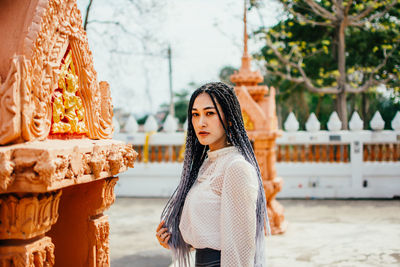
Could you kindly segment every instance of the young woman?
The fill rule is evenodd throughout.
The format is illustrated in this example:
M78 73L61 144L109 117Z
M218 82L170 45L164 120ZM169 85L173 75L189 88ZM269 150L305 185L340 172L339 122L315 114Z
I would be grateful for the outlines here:
M213 267L219 266L226 267L260 267L265 266L264 252L264 242L265 226L269 229L264 191L258 165L252 147L245 130L238 100L233 89L221 82L204 84L192 94L189 104L188 113L188 125L184 163L180 183L164 209L161 222L158 226L156 236L163 247L171 249L179 266L189 266L189 253L191 249L196 249L195 263L198 267L202 266Z

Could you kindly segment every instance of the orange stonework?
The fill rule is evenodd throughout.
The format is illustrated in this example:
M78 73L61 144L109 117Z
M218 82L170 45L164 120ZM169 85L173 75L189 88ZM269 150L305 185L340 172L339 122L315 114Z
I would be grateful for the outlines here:
M245 3L244 14L244 51L241 68L230 77L231 81L235 84L235 91L240 103L246 129L249 137L252 142L255 153L260 169L262 175L267 202L267 206L271 229L272 234L280 234L286 231L287 224L284 218L284 208L275 198L277 193L281 190L283 182L282 178L276 176L275 162L277 153L275 139L282 134L278 128L276 112L275 97L275 88L259 85L257 85L263 81L263 77L259 71L250 71L251 60L247 50L247 37L246 12L247 8Z
M3 0L0 4L0 33L2 37L0 44L0 267L17 266L110 266L108 243L109 229L108 217L102 213L114 203L114 187L118 179L116 175L133 166L137 154L130 145L110 139L113 133L112 120L113 116L109 85L105 82L98 82L81 17L75 0L45 0L25 1Z

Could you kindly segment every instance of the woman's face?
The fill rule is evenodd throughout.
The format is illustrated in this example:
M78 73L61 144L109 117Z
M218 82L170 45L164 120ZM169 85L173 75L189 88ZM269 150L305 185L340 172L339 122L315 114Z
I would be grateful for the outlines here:
M197 96L194 102L192 109L192 123L197 137L199 141L202 145L209 145L210 151L216 150L226 146L226 134L222 124L219 118L210 96L206 93L202 93ZM226 125L226 120L221 107L218 102L214 99L216 103L218 110L225 125Z

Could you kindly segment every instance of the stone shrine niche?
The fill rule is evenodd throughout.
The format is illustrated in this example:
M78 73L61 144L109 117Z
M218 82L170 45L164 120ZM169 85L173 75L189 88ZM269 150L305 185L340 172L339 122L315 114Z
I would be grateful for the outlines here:
M74 1L50 1L46 0L28 1L16 1L7 0L2 3L0 32L14 31L18 38L9 37L3 46L7 45L0 54L0 145L37 140L43 140L50 136L52 138L85 136L91 139L106 139L112 137L112 109L109 86L106 82L99 83L93 65L93 58L88 46L87 36L83 29L81 15ZM73 88L67 86L61 102L59 83L60 73L67 58L71 60L68 74L71 82L76 82L76 92L74 97L68 90ZM53 126L55 117L54 106L61 117L65 116ZM75 107L68 107L62 111L61 104L67 104ZM68 95L70 100L63 99ZM71 110L75 109L75 116ZM66 130L71 127L71 131Z
M85 111L79 88L79 78L76 72L76 70L71 49L68 47L61 62L58 78L58 86L53 93L52 98L52 120L50 133L50 137L73 135L74 136L86 136L87 132L87 128L85 122Z
M109 266L109 228L108 217L102 213L113 204L115 198L114 187L118 179L116 175L132 167L137 156L131 145L112 139L112 106L108 82L98 82L86 34L82 26L82 19L75 0L35 0L29 1L1 0L0 5L0 34L2 38L0 45L0 266Z

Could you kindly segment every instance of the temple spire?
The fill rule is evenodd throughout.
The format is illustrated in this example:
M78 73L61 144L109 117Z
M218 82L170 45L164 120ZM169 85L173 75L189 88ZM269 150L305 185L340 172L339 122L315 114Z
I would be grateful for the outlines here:
M247 41L248 43L247 26L247 0L244 0L244 13L243 17L244 27L244 40L243 38L244 45L244 49L242 59L242 64L241 69L246 71L250 71L250 67L251 59L248 54L248 48Z
M244 17L243 22L244 20L244 51L243 56L248 56L248 52L247 43L248 39L247 30L247 0L244 0Z
M255 86L263 81L263 77L259 71L251 71L251 58L248 53L248 46L247 23L247 0L244 0L244 11L243 15L244 29L243 48L244 46L243 55L241 61L241 65L240 70L235 72L232 76L231 74L230 80L237 86L243 86L241 85L250 86Z

